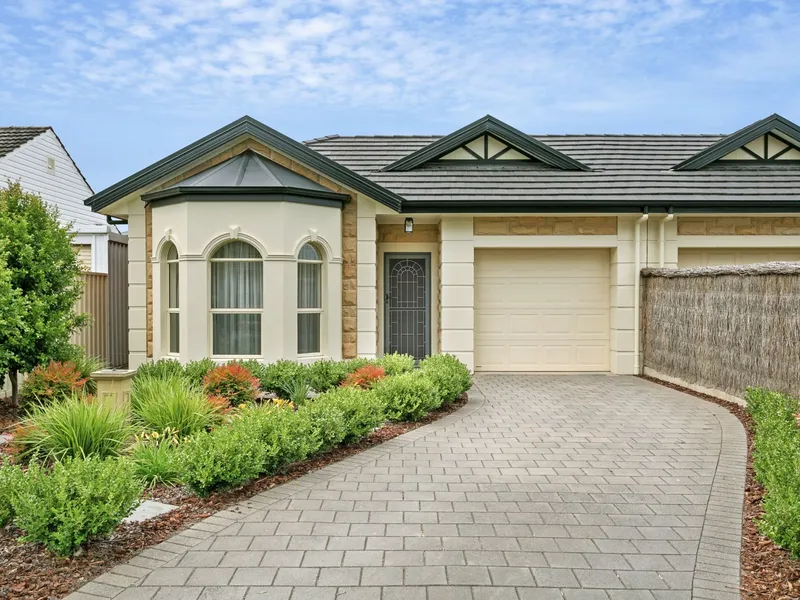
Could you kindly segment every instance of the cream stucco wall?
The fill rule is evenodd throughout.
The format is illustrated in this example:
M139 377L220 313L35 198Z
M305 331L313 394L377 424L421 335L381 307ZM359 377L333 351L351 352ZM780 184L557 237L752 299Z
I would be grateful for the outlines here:
M251 202L230 200L222 202L192 201L173 203L154 203L152 212L153 232L153 288L154 360L167 355L165 316L165 285L163 267L163 247L168 240L178 248L180 271L180 361L187 361L212 356L209 289L210 269L208 259L219 246L234 238L253 244L264 257L264 298L261 359L271 362L280 358L298 359L296 322L297 290L297 254L304 242L315 242L324 254L322 356L340 360L342 344L341 312L342 292L341 287L342 271L341 209L288 202Z

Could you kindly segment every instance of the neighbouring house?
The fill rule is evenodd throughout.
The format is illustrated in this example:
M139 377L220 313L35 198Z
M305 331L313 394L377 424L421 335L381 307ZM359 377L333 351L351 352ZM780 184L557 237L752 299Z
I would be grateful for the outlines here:
M688 266L800 259L800 127L776 114L729 135L528 135L488 115L446 136L329 136L301 143L245 116L87 199L94 211L129 221L130 365L170 356L186 361L203 357L310 360L407 352L419 357L436 352L451 352L477 371L602 371L627 374L638 373L640 269L649 266Z
M78 310L92 315L92 324L74 334L73 342L82 345L90 354L99 356L114 366L124 366L127 361L127 238L105 216L92 211L84 202L94 192L52 127L0 126L0 186L9 181L19 182L26 191L38 194L48 204L58 208L61 221L75 232L73 245L86 269L84 298L79 302Z

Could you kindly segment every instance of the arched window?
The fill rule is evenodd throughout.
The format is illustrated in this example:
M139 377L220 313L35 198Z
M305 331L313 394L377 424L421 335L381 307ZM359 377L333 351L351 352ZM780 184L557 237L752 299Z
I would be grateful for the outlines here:
M211 257L211 290L212 354L218 356L261 356L261 315L263 307L263 260L259 252L251 245L241 241L232 241L219 248Z
M168 321L168 353L177 355L180 351L179 337L180 327L179 323L180 319L179 304L179 262L177 249L174 244L169 243L165 251L167 270L167 276L166 320Z
M301 249L298 256L298 287L297 291L298 309L298 354L316 354L321 352L321 319L323 310L322 299L322 256L319 250L311 244L305 244Z

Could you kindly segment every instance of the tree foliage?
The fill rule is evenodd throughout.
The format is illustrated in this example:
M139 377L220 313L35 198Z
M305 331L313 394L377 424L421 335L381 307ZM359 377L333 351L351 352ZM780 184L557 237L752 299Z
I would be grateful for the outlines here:
M24 191L18 183L9 183L6 189L0 189L0 244L5 254L6 274L0 268L0 299L4 298L3 279L12 290L4 292L15 300L11 320L18 320L18 327L0 327L0 367L12 380L13 401L16 402L17 373L30 371L38 365L58 357L68 349L71 332L86 323L87 316L75 313L75 304L82 294L81 264L71 244L74 234L59 221L57 209L44 203L39 196ZM0 322L5 317L0 311Z

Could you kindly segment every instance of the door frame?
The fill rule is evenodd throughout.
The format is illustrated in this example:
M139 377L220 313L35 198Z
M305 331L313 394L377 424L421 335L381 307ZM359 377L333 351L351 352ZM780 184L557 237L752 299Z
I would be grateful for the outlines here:
M390 329L388 317L389 317L387 294L389 274L389 260L393 258L422 258L425 262L425 292L426 302L425 311L426 317L425 338L426 356L431 353L432 334L431 309L432 278L431 267L432 252L384 252L382 281L383 285L383 297L382 301L383 311L383 329L384 337L383 350L384 354L389 352Z

